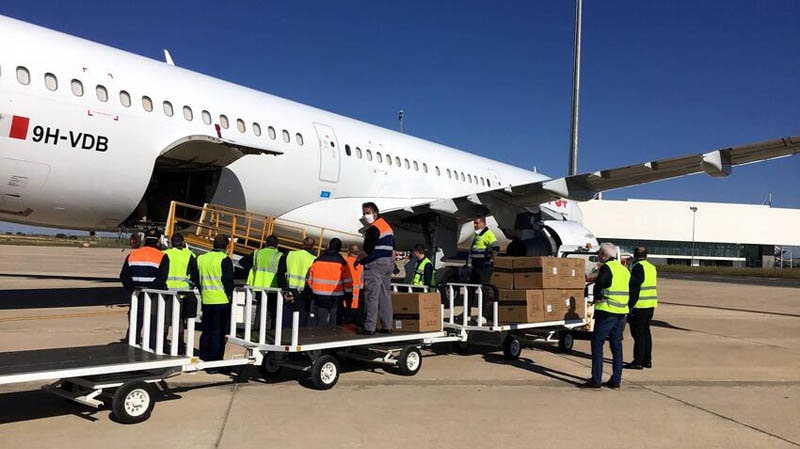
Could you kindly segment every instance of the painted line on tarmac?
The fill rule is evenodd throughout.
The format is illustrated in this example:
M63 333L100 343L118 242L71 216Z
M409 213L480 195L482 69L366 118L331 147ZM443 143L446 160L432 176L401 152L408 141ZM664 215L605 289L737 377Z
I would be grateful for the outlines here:
M777 312L773 312L761 310L747 309L712 306L695 304L675 303L676 302L658 301L662 304L667 304L675 306L690 307L710 309L719 310L739 312L760 314L767 315L784 316L789 317L800 318L800 314Z
M85 317L97 316L101 315L120 314L125 312L120 310L121 311L105 311L91 312L77 313L53 315L27 316L0 318L0 323L7 322L23 321L38 320L61 319Z

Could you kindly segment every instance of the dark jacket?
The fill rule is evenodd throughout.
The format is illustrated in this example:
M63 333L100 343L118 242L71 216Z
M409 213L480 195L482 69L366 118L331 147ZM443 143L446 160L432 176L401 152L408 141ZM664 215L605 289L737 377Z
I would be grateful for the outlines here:
M639 298L640 294L641 285L644 281L644 269L641 264L635 264L631 272L631 277L629 283L629 309L633 309L637 302ZM635 260L630 263L634 263L639 260Z

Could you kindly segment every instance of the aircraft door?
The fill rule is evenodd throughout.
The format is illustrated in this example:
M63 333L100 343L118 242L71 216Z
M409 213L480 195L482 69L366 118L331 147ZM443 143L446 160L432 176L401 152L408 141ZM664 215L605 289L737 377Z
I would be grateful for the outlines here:
M330 126L319 123L314 123L319 142L320 154L320 167L319 178L321 181L334 182L338 182L340 174L340 153L337 140L334 131Z

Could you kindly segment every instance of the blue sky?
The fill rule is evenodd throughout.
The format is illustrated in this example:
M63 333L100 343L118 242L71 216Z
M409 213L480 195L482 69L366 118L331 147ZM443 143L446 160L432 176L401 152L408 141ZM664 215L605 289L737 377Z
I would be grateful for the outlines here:
M398 109L405 109L405 132L420 137L556 176L566 175L569 134L574 8L571 1L364 1L111 2L79 1L5 2L0 13L158 59L167 47L179 66L396 130ZM587 0L584 9L579 172L585 172L800 133L800 2L789 0L758 1L732 0L726 2ZM605 199L641 198L760 203L772 192L774 206L800 208L800 156L735 169L731 177L720 180L701 175L606 193Z

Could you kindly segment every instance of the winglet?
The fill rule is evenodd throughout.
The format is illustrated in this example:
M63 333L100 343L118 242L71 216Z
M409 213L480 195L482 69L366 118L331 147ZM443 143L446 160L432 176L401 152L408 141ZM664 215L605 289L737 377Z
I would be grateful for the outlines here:
M732 169L731 159L728 151L722 150L717 150L703 154L701 164L702 169L708 174L713 177L726 177L731 173Z
M169 52L167 49L164 49L165 62L170 65L174 66L175 65L170 53Z

